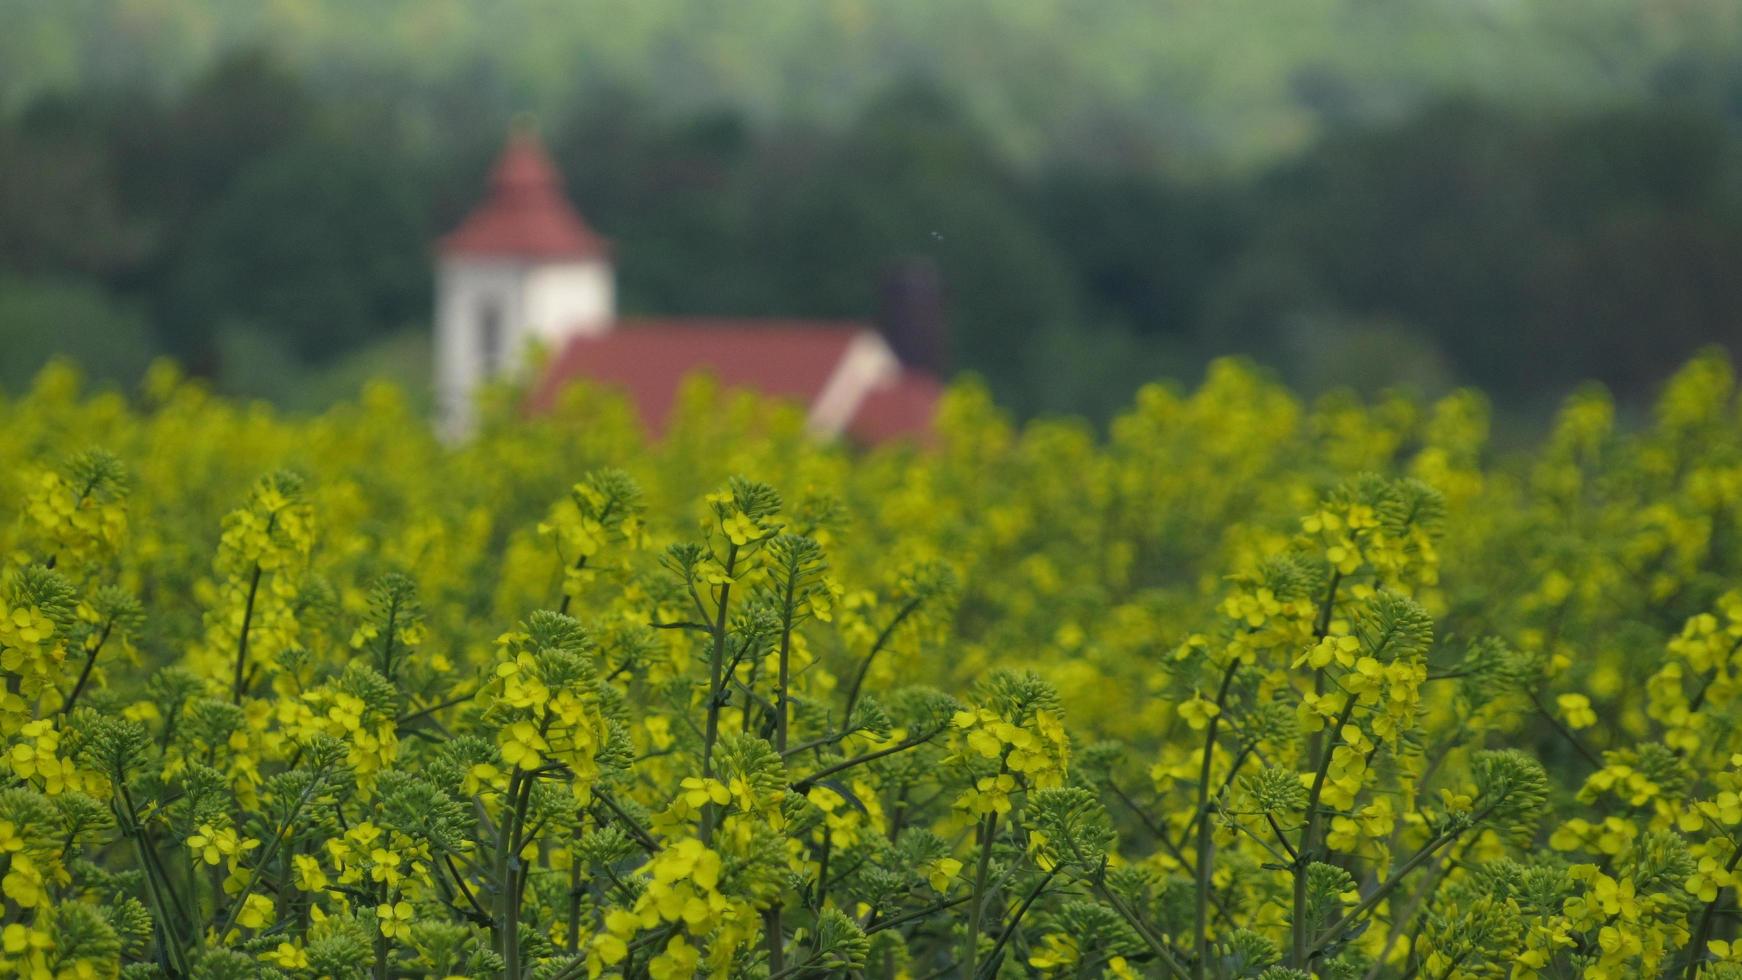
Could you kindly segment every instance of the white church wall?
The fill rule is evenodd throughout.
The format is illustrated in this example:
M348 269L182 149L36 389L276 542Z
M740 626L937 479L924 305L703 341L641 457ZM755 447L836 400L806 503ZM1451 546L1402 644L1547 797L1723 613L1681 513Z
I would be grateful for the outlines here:
M494 374L511 369L526 341L523 328L526 318L524 281L528 269L518 260L444 259L438 267L437 279L435 364L437 405L441 431L447 438L458 439L470 434L475 424L475 395L480 384Z
M436 390L440 432L448 439L462 439L471 433L476 423L475 397L481 384L499 376L512 376L525 369L528 351L538 344L554 354L571 335L599 335L609 330L615 317L613 273L608 263L600 261L542 263L468 256L443 259L438 268L436 315Z
M554 350L573 335L596 336L608 332L615 317L613 275L609 265L601 260L540 265L529 269L525 281L525 325L533 338Z

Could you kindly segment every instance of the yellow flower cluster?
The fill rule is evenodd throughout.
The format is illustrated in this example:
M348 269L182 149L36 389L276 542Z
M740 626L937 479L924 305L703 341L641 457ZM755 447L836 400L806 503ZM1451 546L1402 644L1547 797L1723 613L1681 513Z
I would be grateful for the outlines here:
M862 452L812 441L791 408L690 384L659 442L647 442L615 395L576 388L540 419L493 402L474 442L442 446L402 394L381 386L309 419L231 403L160 366L137 394L85 393L63 365L0 405L0 974L38 976L875 977L1602 977L1742 975L1734 918L1742 862L1742 410L1725 360L1708 355L1687 367L1634 427L1594 388L1569 398L1541 442L1515 457L1491 445L1482 396L1297 399L1247 365L1218 362L1195 390L1148 386L1102 438L1071 422L1012 423L972 384L948 392L931 442Z
M118 461L103 453L88 453L71 459L62 469L47 469L26 482L26 496L21 514L25 524L20 529L21 543L79 566L105 560L119 548L127 532L126 488Z
M972 815L1005 814L1011 810L1013 793L1020 789L1045 789L1062 785L1066 776L1070 742L1056 711L1036 707L1020 713L984 706L955 713L951 724L959 734L962 755L973 762L977 773L972 786L957 800L957 805Z

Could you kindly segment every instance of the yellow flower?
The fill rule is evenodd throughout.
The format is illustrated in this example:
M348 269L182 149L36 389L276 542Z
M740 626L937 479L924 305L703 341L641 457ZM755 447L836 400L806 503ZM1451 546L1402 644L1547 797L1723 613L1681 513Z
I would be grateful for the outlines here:
M400 858L398 854L382 848L375 848L370 853L371 870L370 876L373 881L386 883L390 888L397 886L402 877L399 871Z
M1178 713L1187 723L1192 730L1204 730L1211 719L1219 715L1222 709L1213 702L1195 692L1193 698L1181 703L1178 707Z
M976 728L968 734L966 741L969 747L982 756L990 758L997 758L1003 752L1003 744L994 733L985 728Z
M20 906L26 908L34 908L47 901L46 883L42 872L32 860L23 854L14 854L10 868L0 883L0 892Z
M689 945L684 934L678 933L669 940L662 952L648 964L649 973L653 980L678 980L695 976L699 962L699 952Z
M1707 855L1699 860L1696 872L1687 879L1685 887L1703 902L1715 901L1721 889L1736 883L1737 874L1725 871L1724 866L1715 856Z
M1031 952L1029 960L1030 965L1042 970L1052 970L1069 967L1077 963L1082 956L1075 937L1062 933L1050 932L1042 936L1040 947Z
M710 803L725 805L731 801L732 795L728 787L717 779L696 777L685 777L681 782L682 790L681 797L690 807L699 808Z
M1585 694L1567 693L1557 696L1557 704L1568 727L1575 730L1589 728L1597 723L1597 716Z
M54 936L42 928L33 928L17 922L6 925L0 932L0 949L9 956L17 956L35 951L39 953L53 948Z
M502 732L501 752L505 761L523 770L537 769L540 764L541 754L551 747L532 722L520 720Z
M1324 636L1312 647L1295 659L1292 666L1297 669L1304 663L1315 669L1321 669L1336 661L1346 668L1353 665L1356 653L1360 647L1359 639L1351 635Z
M1344 537L1339 539L1325 549L1326 560L1342 574L1349 575L1359 570L1363 561L1361 550L1351 539Z
M609 932L600 932L594 936L589 952L605 965L613 965L623 960L628 954L628 944L621 938Z
M280 942L275 949L261 954L262 959L284 970L303 970L308 968L310 962L306 950L287 942Z
M981 815L993 813L1006 814L1012 809L1011 795L1017 787L1016 779L1011 773L1002 773L997 775L980 777L972 789L966 791L958 801L958 805L967 808L970 812Z
M951 882L960 872L963 866L962 861L949 857L943 857L924 863L919 870L934 890L941 893L946 892Z
M236 919L237 924L244 928L256 930L263 928L273 922L274 903L266 896L251 892L243 902L243 906Z
M403 901L392 903L382 903L375 908L381 934L390 939L408 940L411 935L410 925L414 916L414 910L410 903Z
M230 827L216 828L210 823L201 825L196 833L189 836L186 842L195 855L209 865L216 865L226 859L234 859L259 846L259 840L243 839Z
M314 892L326 889L329 885L329 881L318 859L312 855L298 854L292 858L295 886L303 891Z
M468 795L475 795L483 788L500 789L505 786L502 771L495 765L485 762L470 766L462 780L462 791Z
M734 545L743 546L760 539L763 532L754 520L741 512L736 512L722 522L722 528Z

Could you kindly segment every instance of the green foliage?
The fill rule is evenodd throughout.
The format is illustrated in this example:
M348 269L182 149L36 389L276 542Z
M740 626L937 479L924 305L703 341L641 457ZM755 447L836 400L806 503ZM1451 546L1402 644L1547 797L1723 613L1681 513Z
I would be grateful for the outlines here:
M584 213L617 243L626 311L869 318L890 266L918 259L936 265L948 295L954 365L979 373L1023 417L1069 411L1105 421L1156 373L1189 378L1212 356L1238 351L1265 360L1305 391L1484 384L1507 411L1540 409L1542 394L1596 376L1633 402L1702 343L1735 343L1732 279L1712 272L1741 265L1733 126L1737 25L1701 3L1642 27L1637 3L1541 4L1502 19L1463 4L1427 3L1394 13L1343 0L1281 15L1246 2L1189 11L1132 7L1086 15L900 3L757 14L695 30L689 3L665 0L603 31L546 18L537 4L508 4L485 24L455 10L431 16L406 5L313 5L288 26L275 8L215 11L179 0L120 15L105 5L35 4L6 35L37 39L0 69L0 122L0 339L9 349L0 386L13 393L53 354L72 356L96 379L131 388L156 352L170 352L229 392L313 413L385 373L412 389L428 389L429 243L473 202L509 117L537 108ZM1505 72L1471 68L1463 53L1517 43ZM1065 87L1033 66L1038 53L1076 67ZM116 49L134 52L120 79L99 68ZM685 69L648 75L642 50ZM959 57L957 36L975 36L980 57ZM1245 57L1202 59L1237 42ZM1159 41L1151 22L1180 19ZM710 92L703 106L674 92Z
M0 276L0 317L7 354L0 369L0 391L15 393L23 390L42 365L56 357L76 362L94 382L126 388L136 383L160 349L145 316L125 301L110 295L102 286L73 279L47 279Z
M1732 532L1742 515L1735 386L1726 363L1708 356L1678 375L1646 427L1617 431L1609 402L1588 392L1569 401L1545 445L1515 460L1491 453L1481 399L1326 401L1309 410L1243 367L1222 364L1198 393L1150 388L1101 445L1070 424L1010 425L972 388L949 393L934 446L855 455L809 441L790 412L690 391L666 442L637 444L599 393L576 390L550 420L493 419L475 443L443 448L389 391L316 420L288 421L160 375L137 407L79 395L67 375L51 370L23 401L0 403L5 512L0 515L0 862L8 921L0 971L103 976L782 976L846 973L1213 978L1590 977L1724 975L1742 955L1728 938L1742 828L1742 594Z

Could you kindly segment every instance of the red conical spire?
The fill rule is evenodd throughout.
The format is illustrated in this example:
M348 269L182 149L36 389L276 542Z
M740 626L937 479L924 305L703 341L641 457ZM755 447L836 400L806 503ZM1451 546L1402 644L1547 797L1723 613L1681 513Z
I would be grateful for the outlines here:
M607 242L590 229L567 199L555 167L535 131L528 125L516 125L490 176L488 197L467 216L457 229L442 238L437 246L443 254L563 259L593 258L607 253Z

